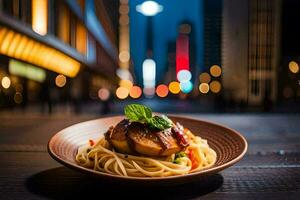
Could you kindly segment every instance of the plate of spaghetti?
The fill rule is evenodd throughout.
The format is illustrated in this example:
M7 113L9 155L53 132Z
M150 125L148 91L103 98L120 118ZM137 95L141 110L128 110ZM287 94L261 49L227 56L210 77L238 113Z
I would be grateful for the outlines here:
M171 184L184 183L189 181L196 180L200 177L216 173L232 165L240 160L247 151L247 143L244 137L239 133L231 129L218 124L184 117L158 114L154 114L149 107L138 104L126 105L124 109L125 116L119 116L103 118L76 124L60 131L51 138L48 144L48 151L53 158L66 166L83 172L101 177L108 180L150 184L155 183Z

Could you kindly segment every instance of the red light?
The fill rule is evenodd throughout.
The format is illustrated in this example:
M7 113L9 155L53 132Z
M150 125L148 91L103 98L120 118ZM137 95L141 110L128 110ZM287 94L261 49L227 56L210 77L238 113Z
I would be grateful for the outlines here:
M156 89L156 92L159 97L166 97L168 95L169 89L168 91L168 86L167 86L163 84L159 85Z
M189 37L186 35L180 34L177 39L176 44L176 74L181 70L189 70Z

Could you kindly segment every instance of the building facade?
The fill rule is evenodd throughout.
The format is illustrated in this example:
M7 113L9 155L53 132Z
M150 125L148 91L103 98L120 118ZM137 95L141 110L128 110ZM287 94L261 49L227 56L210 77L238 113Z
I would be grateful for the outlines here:
M251 105L258 105L262 103L266 100L276 101L277 95L277 71L280 60L280 52L281 0L224 0L223 15L222 52L223 82L224 92L228 94L229 98L239 102L247 102Z
M62 87L66 85L68 92L88 96L90 88L113 87L117 83L115 73L118 66L117 35L115 25L112 21L110 14L104 1L82 0L73 1L69 0L62 1L56 0L0 0L0 79L7 77L11 83L8 88L2 87L2 98L8 98L9 94L13 94L17 92L16 87L20 85L27 90L28 82L38 87L34 92L38 93L44 85ZM118 16L118 3L109 5L114 5ZM64 85L57 85L59 80L63 81ZM38 80L35 78L40 76L44 77ZM78 82L80 83L68 84L73 82Z

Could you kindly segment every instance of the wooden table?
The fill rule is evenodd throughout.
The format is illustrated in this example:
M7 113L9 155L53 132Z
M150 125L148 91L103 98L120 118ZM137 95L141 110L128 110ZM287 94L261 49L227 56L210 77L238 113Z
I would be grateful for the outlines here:
M78 122L96 118L95 116L42 116L20 115L0 115L0 199L68 199L73 197L85 199L94 196L98 199L104 199L108 197L160 199L188 199L192 198L215 199L300 199L300 115L227 115L189 115L194 117L217 122L227 125L241 132L247 139L249 143L249 149L244 159L236 165L229 168L216 175L207 178L194 183L179 186L155 188L135 188L124 185L106 183L79 173L64 167L53 160L48 154L46 148L47 141L56 132L65 127Z

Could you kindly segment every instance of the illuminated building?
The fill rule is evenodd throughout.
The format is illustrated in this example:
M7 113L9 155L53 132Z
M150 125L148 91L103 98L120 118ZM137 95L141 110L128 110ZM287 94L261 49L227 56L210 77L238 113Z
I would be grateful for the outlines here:
M82 85L81 90L88 96L89 90L96 86L97 91L103 87L112 89L112 87L116 82L115 72L118 66L118 56L116 42L117 34L118 29L115 28L115 19L111 17L110 10L118 9L119 4L111 4L104 1L82 0L75 1L45 0L16 0L10 1L4 0L0 2L0 70L3 74L0 78L14 76L20 82L25 83L30 80L42 85L44 81L51 81L47 84L63 88L75 85L71 82L85 82L76 85ZM88 82L82 76L83 72L88 75ZM16 99L20 102L19 93ZM81 88L76 86L75 90ZM105 76L110 73L109 77ZM95 79L99 81L91 81Z
M279 63L280 39L280 32L281 0L262 0L258 1L246 0L224 0L223 19L222 52L222 66L224 73L222 79L223 93L238 102L243 101L253 105L257 105L262 104L264 100L269 99L276 102L277 92L277 71Z

